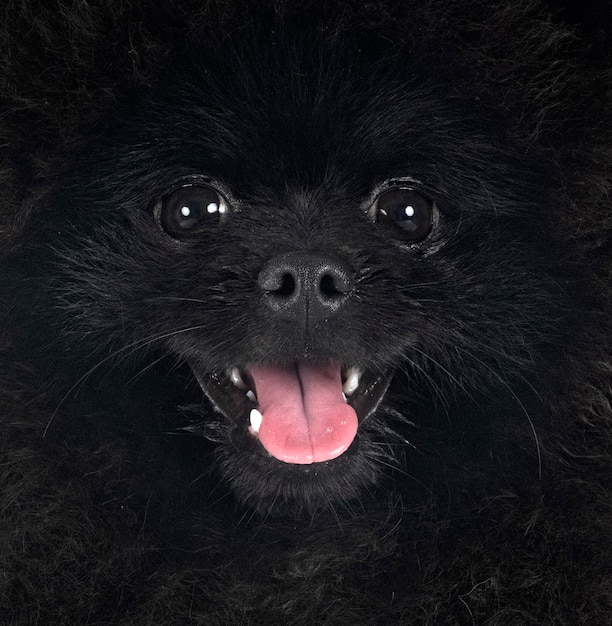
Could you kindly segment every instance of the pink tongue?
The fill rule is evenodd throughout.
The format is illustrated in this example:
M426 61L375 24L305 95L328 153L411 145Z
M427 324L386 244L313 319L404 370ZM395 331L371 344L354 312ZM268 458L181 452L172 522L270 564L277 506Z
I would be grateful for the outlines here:
M284 367L258 365L250 369L263 419L258 436L265 449L273 456L287 463L306 464L325 461L338 457L350 446L357 432L358 421L355 411L343 399L340 365L331 363L315 363L306 361Z

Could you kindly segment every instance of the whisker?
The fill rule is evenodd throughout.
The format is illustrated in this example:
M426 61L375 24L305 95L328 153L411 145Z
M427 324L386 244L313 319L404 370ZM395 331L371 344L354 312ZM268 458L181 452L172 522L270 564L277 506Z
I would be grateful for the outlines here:
M67 391L62 397L49 419L43 432L42 437L46 437L47 433L59 410L70 395L84 383L91 375L108 362L120 355L124 358L143 348L147 347L161 340L184 333L202 329L203 325L197 325L160 334L133 342L119 349L114 351L101 360L84 373Z
M485 369L507 390L526 418L528 422L533 435L535 444L538 461L538 474L540 480L542 477L542 455L540 442L535 425L527 409L522 401L517 395L508 382L500 373L474 354L463 347L455 347L460 350L470 358L477 362ZM520 380L526 383L540 401L542 400L539 393L523 375L519 375Z

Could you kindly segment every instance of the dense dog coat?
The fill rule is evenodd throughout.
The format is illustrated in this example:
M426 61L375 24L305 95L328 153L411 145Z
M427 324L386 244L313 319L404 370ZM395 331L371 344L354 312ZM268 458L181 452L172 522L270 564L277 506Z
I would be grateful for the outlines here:
M2 10L1 223L0 289L2 294L0 612L8 624L606 624L612 620L610 355L608 321L611 132L608 10L519 1L495 8L486 2L250 2L62 3L42 7L10 3Z

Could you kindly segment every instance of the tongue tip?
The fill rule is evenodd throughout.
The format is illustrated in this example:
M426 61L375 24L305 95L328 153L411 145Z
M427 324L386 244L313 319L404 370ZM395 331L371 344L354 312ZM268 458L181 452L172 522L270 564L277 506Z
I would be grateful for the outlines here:
M358 424L356 413L349 405L344 404L333 411L333 420L328 420L327 425L322 432L315 434L310 433L306 436L296 431L274 428L274 420L269 420L266 427L266 414L258 435L260 442L270 455L286 463L303 465L332 460L342 455L352 444L357 434Z

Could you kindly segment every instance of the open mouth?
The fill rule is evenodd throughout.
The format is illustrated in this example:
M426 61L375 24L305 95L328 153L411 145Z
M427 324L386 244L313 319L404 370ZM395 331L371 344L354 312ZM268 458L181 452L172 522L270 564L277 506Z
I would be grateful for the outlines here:
M345 367L334 361L300 360L289 364L256 364L241 368L236 367L220 374L205 372L192 363L192 368L200 385L217 410L244 429L270 456L290 464L309 464L329 461L344 454L356 439L359 424L375 411L389 384L390 372L368 370L353 366Z

